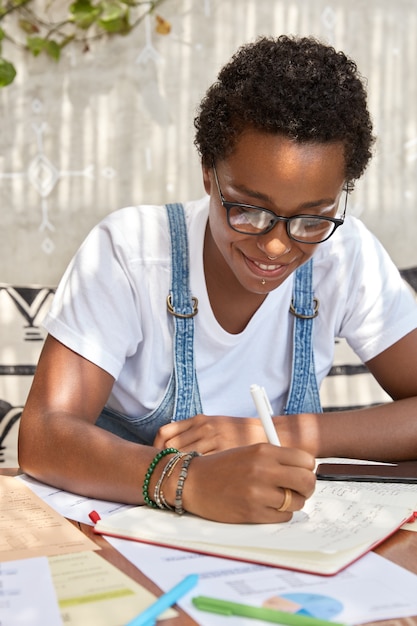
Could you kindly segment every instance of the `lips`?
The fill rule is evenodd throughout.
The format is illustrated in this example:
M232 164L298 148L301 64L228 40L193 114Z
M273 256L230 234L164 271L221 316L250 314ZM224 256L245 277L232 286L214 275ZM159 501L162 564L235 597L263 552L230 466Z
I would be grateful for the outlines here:
M245 256L245 261L251 272L253 274L261 278L279 279L285 276L288 270L288 264L278 263L272 263L254 259Z

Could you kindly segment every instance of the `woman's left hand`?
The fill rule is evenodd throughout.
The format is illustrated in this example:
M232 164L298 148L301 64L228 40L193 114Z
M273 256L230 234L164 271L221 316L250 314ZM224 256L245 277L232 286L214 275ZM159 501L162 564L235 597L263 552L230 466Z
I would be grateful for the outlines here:
M267 441L261 422L258 418L242 418L226 416L208 416L201 413L191 418L176 422L172 422L160 428L153 443L154 447L161 448L173 447L179 450L195 450L203 454L208 454Z

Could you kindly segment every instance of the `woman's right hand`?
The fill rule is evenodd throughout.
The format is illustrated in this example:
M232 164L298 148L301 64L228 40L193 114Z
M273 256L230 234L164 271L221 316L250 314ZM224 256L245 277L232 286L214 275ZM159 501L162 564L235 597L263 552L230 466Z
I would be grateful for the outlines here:
M266 443L260 443L208 455L195 457L190 465L183 492L183 507L189 512L204 518L225 523L273 523L289 521L294 511L302 509L307 498L311 496L315 487L315 459L308 453L302 450L279 447ZM285 490L290 490L291 501L286 511L279 511L284 502Z

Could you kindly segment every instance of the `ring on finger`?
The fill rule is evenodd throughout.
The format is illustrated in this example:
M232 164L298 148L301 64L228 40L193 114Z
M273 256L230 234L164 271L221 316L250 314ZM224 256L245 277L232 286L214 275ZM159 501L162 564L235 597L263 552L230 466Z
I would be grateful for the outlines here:
M283 488L284 492L284 499L281 506L277 509L280 512L284 512L288 510L291 504L292 500L292 493L290 489L288 488Z

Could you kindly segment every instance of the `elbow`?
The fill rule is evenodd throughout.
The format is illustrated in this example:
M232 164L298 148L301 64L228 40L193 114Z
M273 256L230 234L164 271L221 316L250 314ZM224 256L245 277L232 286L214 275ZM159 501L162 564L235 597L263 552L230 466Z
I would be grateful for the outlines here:
M28 425L28 417L23 410L20 424L18 437L17 450L18 465L21 471L38 478L42 472L41 457L39 453L39 448L36 437Z
M28 442L21 424L19 430L17 452L18 464L20 469L25 473L30 474L31 463L32 453L31 455L30 445L28 445Z

